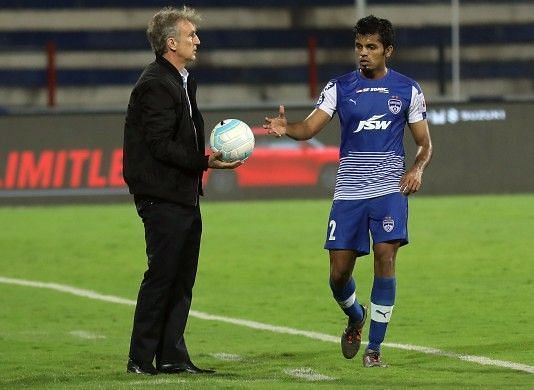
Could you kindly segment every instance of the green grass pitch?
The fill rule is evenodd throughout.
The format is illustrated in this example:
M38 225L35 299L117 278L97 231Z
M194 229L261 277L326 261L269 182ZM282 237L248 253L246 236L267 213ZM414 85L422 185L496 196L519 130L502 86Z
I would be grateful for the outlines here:
M218 370L214 376L166 375L144 378L124 373L134 306L91 299L49 289L0 283L0 388L145 388L149 387L186 388L337 388L361 386L371 388L534 388L534 373L461 360L458 355L473 355L534 368L534 266L531 241L534 236L534 195L507 196L412 197L410 205L410 245L400 249L397 264L398 285L396 306L385 342L440 349L450 356L436 355L384 346L383 359L391 366L386 369L363 369L360 355L349 361L342 357L337 343L191 316L186 335L191 355L196 364ZM322 248L330 203L328 199L275 201L203 203L204 235L192 309L199 312L330 335L337 338L345 325L345 318L333 300L328 285L328 256ZM0 208L0 277L60 284L134 300L146 262L142 226L131 203L115 205ZM359 259L355 271L359 300L368 303L372 278L372 260L370 256Z

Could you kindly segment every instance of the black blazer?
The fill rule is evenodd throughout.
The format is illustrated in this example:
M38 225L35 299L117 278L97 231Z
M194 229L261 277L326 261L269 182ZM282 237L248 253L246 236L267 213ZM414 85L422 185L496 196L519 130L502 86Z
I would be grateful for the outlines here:
M205 154L204 122L196 101L196 81L189 75L187 85L192 111L190 115L186 92L183 86L183 80L178 70L163 57L157 56L155 61L147 66L137 82L131 94L124 128L123 175L131 193L140 198L153 198L175 202L187 205L196 205L202 192L202 174L208 167L208 158Z

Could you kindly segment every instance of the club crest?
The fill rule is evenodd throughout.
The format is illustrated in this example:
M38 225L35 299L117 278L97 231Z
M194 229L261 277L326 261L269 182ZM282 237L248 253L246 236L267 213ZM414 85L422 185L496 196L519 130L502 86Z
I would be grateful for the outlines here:
M396 96L392 96L389 100L388 98L388 107L391 113L392 112L393 114L397 114L401 111L402 107L402 102L400 98Z
M384 230L389 233L390 232L394 229L394 219L388 216L386 217L385 217L382 223L383 227Z

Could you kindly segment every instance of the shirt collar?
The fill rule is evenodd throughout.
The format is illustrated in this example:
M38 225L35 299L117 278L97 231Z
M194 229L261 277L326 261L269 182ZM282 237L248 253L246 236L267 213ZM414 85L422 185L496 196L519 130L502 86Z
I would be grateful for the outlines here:
M188 76L189 75L188 71L184 68L180 70L176 69L167 59L162 56L158 55L156 55L156 62L157 62L166 68L176 77L180 77L182 82L187 82Z
M178 71L182 77L184 83L187 83L188 78L189 74L189 73L186 68L183 68L179 70Z

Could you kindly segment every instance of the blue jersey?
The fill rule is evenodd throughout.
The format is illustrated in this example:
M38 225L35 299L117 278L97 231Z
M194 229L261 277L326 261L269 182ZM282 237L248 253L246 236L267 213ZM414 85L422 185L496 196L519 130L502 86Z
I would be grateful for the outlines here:
M358 70L329 81L323 90L315 107L333 116L337 111L341 128L340 163L337 175L334 196L334 200L355 200L372 198L400 191L398 182L405 171L403 137L406 124L420 121L426 118L426 108L423 94L418 84L413 80L388 68L387 74L382 79L372 80L362 77Z

